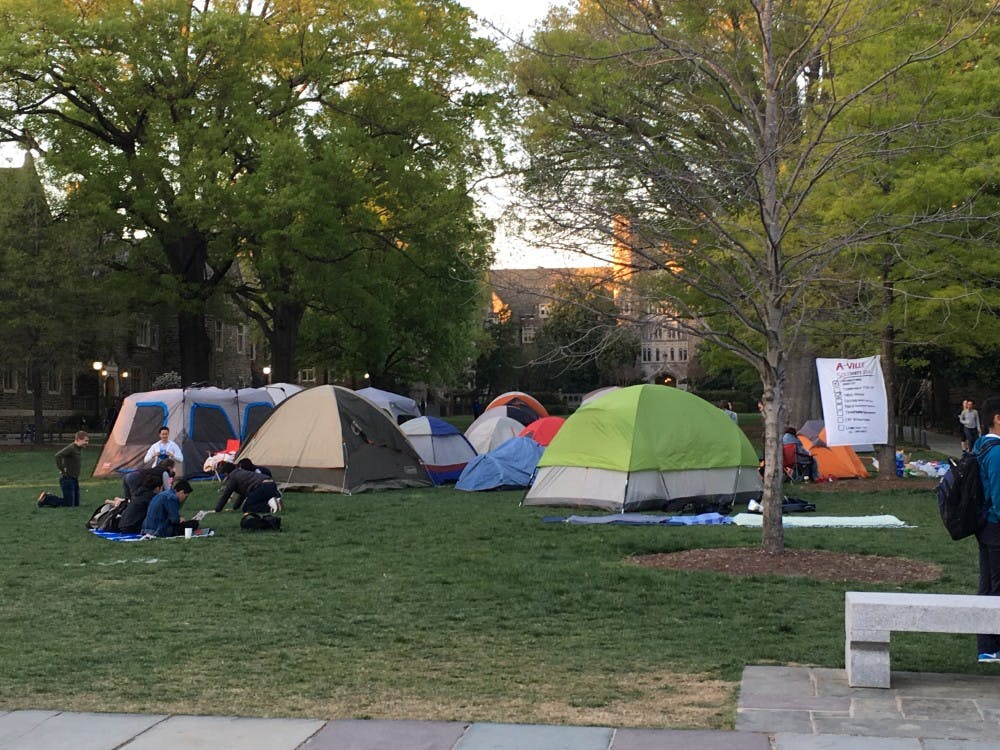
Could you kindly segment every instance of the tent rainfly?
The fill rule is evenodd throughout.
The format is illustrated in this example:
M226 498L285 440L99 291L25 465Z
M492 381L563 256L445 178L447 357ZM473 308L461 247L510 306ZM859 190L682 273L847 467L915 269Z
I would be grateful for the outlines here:
M450 423L435 417L427 416L409 420L400 425L401 430L407 437L420 457L432 481L438 485L457 480L465 467L476 455L476 451L462 433Z
M478 454L485 454L498 447L505 441L517 436L527 424L507 415L506 407L497 407L481 414L465 431L465 436Z
M649 510L729 510L735 502L745 502L762 491L758 457L743 431L722 410L693 394L661 385L639 385L618 389L584 405L571 415L546 449L539 463L538 473L525 498L524 505L554 505L591 507L622 512Z
M236 459L248 458L255 464L269 468L282 489L306 490L352 494L370 490L430 486L431 482L414 448L388 414L352 390L338 386L324 385L305 390L282 403L267 422L241 450Z
M533 415L525 424L529 423L535 419L549 416L547 411L543 405L536 399L528 394L520 391L511 391L502 394L493 399L487 406L485 411L502 406L507 406L516 407L530 411Z
M417 403L413 398L371 387L359 389L355 392L371 401L377 406L387 412L398 425L407 420L422 416Z
M455 488L464 491L476 491L523 487L530 485L540 458L544 449L530 437L524 436L509 439L493 451L473 458L461 473Z

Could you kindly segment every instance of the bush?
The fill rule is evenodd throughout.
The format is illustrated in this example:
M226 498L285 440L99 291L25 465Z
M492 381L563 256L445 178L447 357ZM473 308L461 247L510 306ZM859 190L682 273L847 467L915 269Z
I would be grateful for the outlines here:
M176 388L181 388L181 378L180 374L174 371L168 371L157 376L153 381L151 385L151 390L158 390Z

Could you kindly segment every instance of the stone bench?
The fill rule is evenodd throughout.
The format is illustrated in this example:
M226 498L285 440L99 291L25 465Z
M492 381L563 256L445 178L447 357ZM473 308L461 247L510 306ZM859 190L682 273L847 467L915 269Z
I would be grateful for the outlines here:
M968 595L880 592L845 592L845 625L846 635L845 656L848 684L852 687L890 688L889 644L891 631L955 633L1000 633L1000 597Z

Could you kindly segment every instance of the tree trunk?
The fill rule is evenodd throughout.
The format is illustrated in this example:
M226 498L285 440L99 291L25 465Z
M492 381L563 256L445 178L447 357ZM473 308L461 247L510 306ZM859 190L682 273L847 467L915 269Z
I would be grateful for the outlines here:
M32 391L33 423L35 427L32 442L35 444L42 444L45 427L44 420L43 380L41 368L34 364L29 365L29 380Z
M275 306L273 317L273 325L269 340L271 351L271 378L276 382L287 382L294 383L296 379L296 372L295 349L299 330L305 311L305 305L301 303L283 302Z
M896 478L896 466L895 462L896 450L896 395L895 348L895 333L891 317L891 309L894 299L894 286L891 277L892 259L887 259L882 271L882 317L886 321L881 344L881 360L887 400L887 444L878 447L879 472L876 478L880 481L890 481Z
M764 375L764 392L762 398L764 428L764 474L762 548L767 554L780 554L784 552L784 543L782 514L784 473L782 450L779 437L781 433L781 408L782 389L780 379L770 372Z
M180 356L180 371L182 387L186 387L194 383L210 381L210 371L211 341L206 331L204 314L188 312L181 310L178 314L178 325Z

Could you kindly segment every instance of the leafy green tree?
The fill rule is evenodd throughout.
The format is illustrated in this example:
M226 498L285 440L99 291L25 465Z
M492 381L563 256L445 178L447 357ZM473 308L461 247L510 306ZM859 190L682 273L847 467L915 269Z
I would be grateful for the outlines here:
M49 388L49 378L76 372L88 352L82 350L94 337L100 326L113 322L116 306L114 298L103 293L104 286L95 266L99 236L81 230L81 226L50 208L32 159L29 155L22 168L3 170L5 198L0 214L0 351L8 368L16 372L31 392L35 442L41 442L45 428L43 417L43 399Z
M823 200L840 185L855 186L858 171L893 154L926 160L943 143L953 147L955 131L932 110L895 112L882 104L884 90L913 69L932 64L955 66L966 60L967 43L991 32L993 7L946 1L931 7L860 2L753 0L709 4L687 0L668 4L636 0L592 0L576 14L554 14L514 65L519 87L528 99L523 142L529 164L524 186L533 201L562 227L604 228L605 238L630 247L634 272L649 276L650 296L673 306L678 323L740 356L756 368L762 384L765 430L764 549L775 554L784 549L780 436L788 355L800 341L813 313L811 292L838 259L858 248L917 233L926 228L985 222L991 214L974 203L982 182L971 179L948 195L929 193L923 203L898 212L890 199L871 190L860 214L824 211ZM984 114L964 121L962 143L992 136L996 125ZM878 110L884 119L860 135L836 126L858 113ZM883 56L866 55L870 39L899 39ZM910 79L931 99L940 80L929 76ZM837 71L850 60L858 73L841 81Z
M294 338L308 295L318 286L327 289L337 261L379 243L407 242L403 232L386 231L370 242L373 219L397 206L382 199L393 190L409 201L407 218L413 226L417 212L456 207L415 201L417 167L440 159L451 190L461 191L476 160L488 157L475 147L473 118L490 100L473 81L490 49L471 37L469 12L452 0L341 0L246 2L239 0L132 0L70 4L55 0L2 0L0 10L0 121L6 138L37 147L69 196L111 235L139 239L127 259L127 269L136 276L135 289L148 298L170 301L178 310L183 381L206 379L211 347L204 324L206 313L221 311L220 293L238 291L257 315L278 354L276 377L290 374ZM480 243L477 226L441 250ZM326 213L325 196L339 192L331 213L295 224L300 216ZM348 183L344 192L317 184L319 180ZM393 148L403 148L410 158L389 159ZM282 165L307 170L277 177ZM245 279L235 272L240 258L247 260ZM466 205L455 218L473 225ZM249 214L247 208L267 205L267 213ZM420 118L435 114L424 131ZM306 237L307 228L326 234Z
M311 322L337 332L337 338L311 336L302 357L338 370L365 370L384 384L452 378L464 366L480 309L481 277L488 264L490 225L477 217L468 184L495 155L487 135L499 111L496 97L486 92L495 50L491 44L472 35L467 11L453 4L389 3L376 28L382 54L371 56L352 78L352 85L327 89L299 129L278 131L241 187L246 209L241 225L252 229L246 243L244 283L238 291L269 336L275 376L293 373L295 332L309 307Z
M822 185L812 198L821 215L884 227L884 232L839 257L816 286L818 305L833 314L817 315L809 335L815 343L835 351L846 346L856 351L881 354L891 409L889 415L890 442L882 450L880 461L891 462L894 452L895 414L907 407L896 366L906 362L908 371L923 381L929 362L921 349L942 349L957 357L977 356L982 347L997 346L1000 329L980 323L984 310L994 310L1000 302L992 280L996 274L994 222L985 217L997 215L1000 191L993 176L998 166L995 132L978 127L983 100L1000 96L995 22L982 26L982 33L956 48L953 53L900 71L877 88L878 107L851 109L828 129L838 138L881 138L891 123L934 123L930 139L919 126L898 128L885 148L834 184ZM827 54L827 65L837 71L837 85L856 86L866 81L872 62L909 53L915 38L901 29L899 33L871 39L851 55ZM927 205L955 208L951 215L940 216ZM922 216L922 221L895 232L911 216Z

